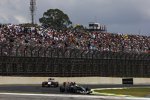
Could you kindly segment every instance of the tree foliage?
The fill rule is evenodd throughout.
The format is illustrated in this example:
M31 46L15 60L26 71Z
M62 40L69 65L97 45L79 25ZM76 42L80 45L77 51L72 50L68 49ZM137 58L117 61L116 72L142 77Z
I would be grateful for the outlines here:
M72 25L72 23L69 18L67 14L66 14L62 11L58 9L51 9L47 10L45 13L44 11L43 17L39 19L40 23L42 23L42 25L49 27L51 27L57 29L67 28L71 23Z

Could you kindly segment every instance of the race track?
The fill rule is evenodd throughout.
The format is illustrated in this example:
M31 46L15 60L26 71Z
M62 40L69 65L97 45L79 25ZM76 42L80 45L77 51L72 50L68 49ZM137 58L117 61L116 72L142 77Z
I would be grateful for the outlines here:
M0 100L149 100L149 98L144 98L128 97L123 97L107 96L102 96L88 95L84 96L86 95L79 95L63 94L31 94L15 93L0 93Z
M41 87L41 85L0 85L0 92L4 92L19 93L17 92L22 93L42 93L46 94L44 93L49 94L60 94L59 90L59 86L58 88L48 87ZM150 87L150 85L83 85L81 86L87 87L91 89L100 88L115 88L130 87Z
M59 88L44 88L40 86L42 85L0 85L0 100L149 100L150 98L148 97L145 99L134 98L122 97L107 96L89 95L81 95L75 94L61 93L59 92ZM83 85L84 87L95 88L114 88L131 87L150 87L150 85Z
M30 94L31 95L23 94L0 94L0 100L61 100L59 99L64 100L113 100L111 99L113 98L109 99L111 97L106 98L108 99L103 99L106 97L100 96L90 96L76 95L60 95L56 94L50 95L52 94L46 95L47 94L43 95L39 94L38 95L34 95ZM120 100L122 99L117 99Z

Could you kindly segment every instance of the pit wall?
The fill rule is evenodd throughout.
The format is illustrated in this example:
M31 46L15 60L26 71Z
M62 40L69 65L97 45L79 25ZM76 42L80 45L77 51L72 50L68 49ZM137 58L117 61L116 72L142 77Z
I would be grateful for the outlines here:
M118 78L106 77L51 77L53 78L61 84L64 82L75 82L79 84L115 84L113 85L118 84L122 84L122 78ZM0 85L6 84L4 85L11 84L41 84L41 82L46 81L47 81L49 77L8 77L0 76ZM133 82L135 85L138 84L136 85L141 84L146 84L146 85L148 84L149 86L150 82L150 78L133 78Z

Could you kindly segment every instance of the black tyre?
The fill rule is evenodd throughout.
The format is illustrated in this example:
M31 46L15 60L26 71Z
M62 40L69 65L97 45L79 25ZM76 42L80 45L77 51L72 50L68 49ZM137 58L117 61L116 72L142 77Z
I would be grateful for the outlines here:
M57 83L56 82L55 87L58 87L60 85Z
M60 88L60 92L65 92L65 88L61 86Z
M42 87L45 87L45 84L42 83Z

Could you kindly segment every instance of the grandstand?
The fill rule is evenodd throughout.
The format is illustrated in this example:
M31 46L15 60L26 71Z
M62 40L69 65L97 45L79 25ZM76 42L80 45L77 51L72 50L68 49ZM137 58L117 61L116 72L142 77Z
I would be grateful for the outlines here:
M150 78L150 52L149 54L150 46L150 37L148 36L135 35L123 34L117 34L105 32L83 32L83 33L70 30L65 31L59 30L60 31L49 28L37 27L30 27L26 28L25 26L9 24L10 25L1 25L0 28L0 75L3 76L30 76L28 77L34 76L41 77L45 76L50 77L129 77L146 78Z

